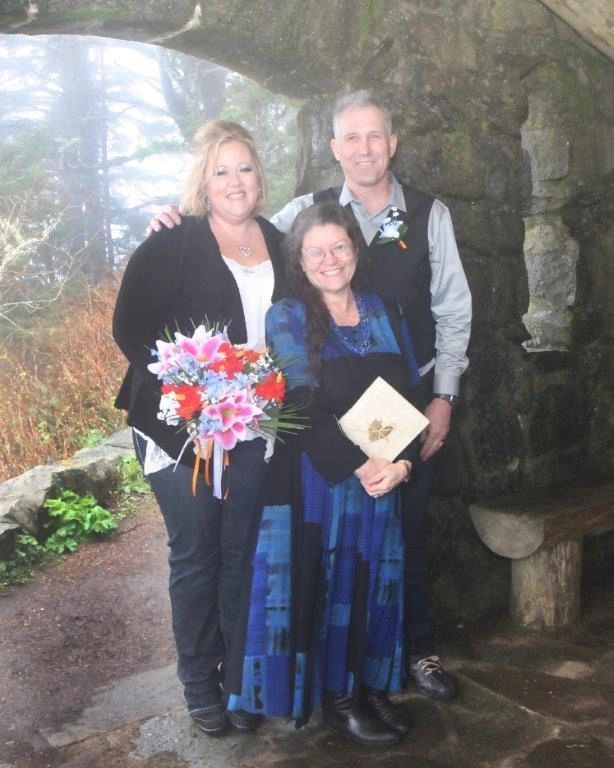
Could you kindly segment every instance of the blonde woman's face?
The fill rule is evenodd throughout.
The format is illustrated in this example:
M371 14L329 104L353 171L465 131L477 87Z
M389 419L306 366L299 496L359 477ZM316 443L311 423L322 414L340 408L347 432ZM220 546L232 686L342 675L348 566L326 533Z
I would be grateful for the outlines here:
M205 186L205 190L209 203L209 213L214 216L230 223L239 223L243 220L252 216L259 197L257 169L250 151L246 145L238 141L227 141L220 146L217 158L212 169L213 175Z

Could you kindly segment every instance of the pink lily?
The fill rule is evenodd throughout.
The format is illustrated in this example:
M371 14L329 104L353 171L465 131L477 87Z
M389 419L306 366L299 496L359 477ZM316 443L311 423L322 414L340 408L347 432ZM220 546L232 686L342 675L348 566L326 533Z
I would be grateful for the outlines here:
M207 438L212 438L218 440L225 450L230 450L235 447L236 443L245 439L246 433L246 425L251 423L255 417L263 415L263 410L248 402L245 393L237 392L229 394L223 402L210 405L203 411L209 418L217 418L221 423L221 429L207 435Z
M157 375L163 374L168 371L172 371L176 366L177 348L175 342L166 342L158 339L156 342L158 361L147 365L148 370Z
M222 344L227 343L227 339L224 334L219 333L212 335L213 331L207 329L202 324L196 328L191 338L178 333L175 334L176 343L181 351L190 355L196 360L201 363L207 363L214 362L224 356L218 354L218 350Z

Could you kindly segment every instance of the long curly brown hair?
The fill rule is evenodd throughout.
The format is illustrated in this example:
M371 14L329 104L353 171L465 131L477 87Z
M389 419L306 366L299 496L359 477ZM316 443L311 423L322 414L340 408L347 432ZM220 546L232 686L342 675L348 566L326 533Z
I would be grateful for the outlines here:
M321 363L320 354L325 342L330 326L331 317L322 297L321 291L309 282L301 264L303 241L308 231L315 227L330 224L342 227L348 235L357 259L357 268L352 279L351 285L353 289L358 288L361 282L360 261L358 257L361 240L361 234L358 223L351 212L337 202L327 201L309 207L298 214L286 238L285 245L287 256L287 292L289 296L298 300L305 306L306 318L306 339L310 371L313 383L317 379Z

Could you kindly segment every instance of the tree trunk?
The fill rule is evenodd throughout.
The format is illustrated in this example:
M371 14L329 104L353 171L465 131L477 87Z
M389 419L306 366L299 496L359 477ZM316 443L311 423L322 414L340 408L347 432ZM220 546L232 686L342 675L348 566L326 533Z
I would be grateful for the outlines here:
M580 584L582 553L582 539L576 539L541 549L528 557L512 561L512 575L511 610L514 621L525 627L540 629L558 629L574 623L579 618L580 602Z

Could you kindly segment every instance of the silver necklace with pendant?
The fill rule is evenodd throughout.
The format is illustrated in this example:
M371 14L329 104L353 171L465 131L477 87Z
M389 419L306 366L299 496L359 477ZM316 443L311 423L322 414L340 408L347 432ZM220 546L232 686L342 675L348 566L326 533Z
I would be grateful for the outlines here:
M240 253L243 257L247 258L251 257L253 251L252 247L246 244L241 244L233 237L230 234L217 220L213 223L215 223L235 245ZM250 227L250 230L254 227Z

